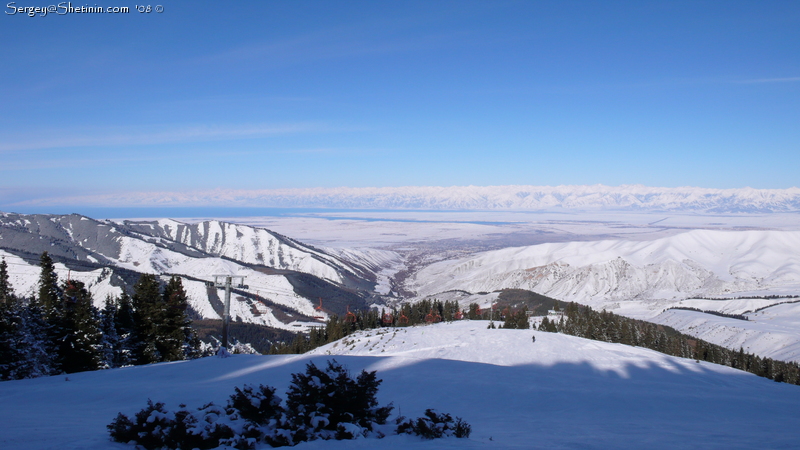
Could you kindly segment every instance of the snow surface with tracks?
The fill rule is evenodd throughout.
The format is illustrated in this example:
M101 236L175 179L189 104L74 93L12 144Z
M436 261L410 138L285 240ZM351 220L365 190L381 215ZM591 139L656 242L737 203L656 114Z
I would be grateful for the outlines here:
M303 371L309 361L321 366L333 357L355 374L362 369L377 370L382 383L377 397L382 405L393 401L396 413L415 418L429 407L461 417L473 426L471 438L427 441L408 436L391 436L380 440L318 441L297 445L297 449L411 449L650 448L715 448L720 449L795 448L800 438L800 387L772 381L725 367L672 357L641 348L591 341L576 337L525 330L488 330L482 321L465 321L456 323L361 332L305 355L283 356L236 355L225 359L213 357L192 361L168 363L0 383L0 412L0 448L76 450L134 449L129 445L110 442L105 426L120 412L130 416L145 406L147 399L164 402L171 411L181 403L197 408L210 401L223 405L235 386L257 383L273 385L284 398L293 373Z

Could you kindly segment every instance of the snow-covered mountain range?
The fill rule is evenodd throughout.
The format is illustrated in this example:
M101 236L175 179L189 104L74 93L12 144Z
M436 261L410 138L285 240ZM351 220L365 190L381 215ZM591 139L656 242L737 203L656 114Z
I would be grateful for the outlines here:
M611 303L635 300L678 300L700 296L731 296L744 293L767 295L786 293L794 294L800 291L800 232L754 230L742 231L694 230L664 238L646 241L623 240L553 243L491 251L458 259L438 262L423 268L410 279L407 286L421 296L428 296L450 290L465 290L473 293L508 288L528 289L555 298L608 308Z
M309 246L268 230L216 221L186 224L171 220L141 221L100 221L77 215L25 215L2 213L0 217L0 254L9 263L10 280L17 293L26 297L34 294L39 273L38 257L45 250L58 262L56 268L61 279L71 278L85 282L99 307L108 295L119 295L124 287L130 287L141 273L181 276L194 310L203 318L220 318L223 291L206 285L217 275L244 275L247 288L236 289L231 312L232 319L290 329L304 326L314 317L327 317L329 313L343 314L347 305L362 307L374 297L375 289L388 293L383 287L389 284L384 275L377 274L398 255L389 251L352 251L340 256ZM316 310L319 297L324 299L323 311Z
M795 187L787 189L714 189L691 187L666 188L637 185L625 185L614 187L599 185L571 186L453 186L449 187L419 186L393 187L276 189L270 190L239 190L221 189L209 191L174 192L147 192L44 199L26 202L25 205L73 205L78 204L100 206L209 206L380 209L470 210L593 210L597 209L616 210L690 211L721 213L742 212L773 212L800 211L800 189Z

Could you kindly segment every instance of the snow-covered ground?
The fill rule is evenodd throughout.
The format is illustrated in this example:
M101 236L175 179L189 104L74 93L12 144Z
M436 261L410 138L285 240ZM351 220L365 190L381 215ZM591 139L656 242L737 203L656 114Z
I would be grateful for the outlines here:
M669 237L646 241L616 240L552 243L490 251L459 259L437 262L422 269L409 281L408 286L420 295L431 295L447 290L460 289L473 292L513 288L527 289L566 301L575 301L597 307L605 307L609 303L629 300L668 299L680 300L694 296L727 295L745 291L759 291L763 294L785 294L800 291L800 231L744 231L694 230Z
M165 403L174 410L181 402L196 408L210 401L223 404L236 386L251 383L270 384L282 394L288 388L291 373L302 371L309 360L321 365L331 357L346 365L354 375L362 369L376 370L383 381L378 397L381 403L394 402L395 412L414 418L430 407L462 417L473 426L472 438L425 441L405 436L380 440L322 441L300 444L297 449L582 448L795 448L800 438L800 387L775 382L721 366L672 357L649 350L527 330L488 330L481 320L392 330L374 330L357 334L303 356L264 356L240 355L225 359L214 358L0 383L0 448L51 449L133 449L126 445L109 442L105 426L120 412L131 415L144 407L148 398Z
M450 240L485 240L517 235L528 235L537 240L595 240L605 237L616 237L634 240L647 240L674 235L691 229L730 230L763 229L790 231L800 231L800 213L738 214L705 214L673 212L631 211L446 211L398 211L353 211L301 212L285 216L231 217L224 220L273 230L304 242L336 247L374 247L397 246L419 242ZM198 222L209 218L181 219L188 222Z
M786 303L769 307L757 312L745 314L747 321L717 316L700 312L683 310L668 310L651 319L651 321L670 326L682 332L734 350L743 348L746 352L781 360L800 362L800 303ZM687 306L701 308L701 306L693 306L691 302L685 302ZM730 301L706 301L722 304ZM772 302L787 301L787 299L776 299ZM738 314L742 312L734 310L730 313ZM704 308L709 311L714 308Z

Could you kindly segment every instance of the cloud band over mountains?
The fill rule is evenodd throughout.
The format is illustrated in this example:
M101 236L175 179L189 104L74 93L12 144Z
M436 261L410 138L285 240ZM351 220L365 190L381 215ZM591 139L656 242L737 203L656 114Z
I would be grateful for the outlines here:
M666 188L637 185L610 186L593 185L589 186L442 186L305 188L256 190L217 189L180 192L138 192L35 199L17 203L22 206L46 206L77 205L99 207L233 207L302 208L461 210L487 210L526 211L563 209L572 210L616 210L689 211L722 213L737 212L800 212L800 189L795 187L787 189L716 189L689 187Z

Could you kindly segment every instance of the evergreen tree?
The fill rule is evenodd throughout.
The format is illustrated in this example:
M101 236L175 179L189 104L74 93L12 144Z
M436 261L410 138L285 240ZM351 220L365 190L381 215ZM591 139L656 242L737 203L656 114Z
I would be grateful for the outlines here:
M2 305L11 304L13 295L13 290L10 283L7 268L7 264L4 257L0 262L0 308L2 308Z
M20 305L13 293L9 280L5 258L0 263L0 380L18 379L17 367L25 357L23 349L19 345L24 332L22 320L20 316Z
M506 319L504 324L502 328L513 329L529 329L530 327L527 314L527 306L521 310L513 313L509 315Z
M62 285L63 299L64 297L59 323L57 341L57 362L61 370L67 373L95 370L101 368L101 361L100 344L102 336L98 321L98 315L92 304L92 299L83 282L68 280Z
M53 348L50 343L49 326L39 305L32 304L24 308L19 301L15 314L19 325L12 344L17 350L21 350L21 357L15 361L10 369L10 379L32 378L50 375L56 373L54 360L55 356Z
M102 363L104 368L112 368L121 367L127 364L123 347L123 339L119 334L117 330L118 305L116 300L109 295L105 301L103 310L100 313L100 326L102 334L100 348Z
M480 320L481 318L481 314L479 306L477 303L472 303L469 305L469 309L467 314L467 318L471 320Z
M135 324L135 315L132 304L132 299L124 290L120 297L116 299L117 310L114 324L120 340L119 345L119 361L120 367L130 365L134 363L133 347Z
M158 327L157 346L163 361L181 360L196 357L199 352L199 340L194 330L191 326L191 320L188 316L187 311L189 307L188 298L182 284L181 278L173 276L166 285L163 295L164 311L163 321Z
M134 293L132 300L134 322L132 338L130 343L135 364L148 364L162 361L157 344L159 331L158 324L162 323L165 314L163 301L161 297L159 283L155 275L149 274L143 274L134 286Z
M319 435L324 439L352 439L356 437L353 433L353 427L346 428L340 425L346 423L356 425L364 431L372 431L374 424L385 424L393 408L391 405L380 407L376 398L378 388L382 381L378 379L375 372L362 371L356 379L351 378L346 369L335 361L329 361L325 370L318 369L313 363L307 364L305 374L298 373L292 374L292 382L287 393L287 419L295 433L294 442L306 440L315 435Z
M58 286L58 277L56 273L53 261L49 256L47 252L43 252L40 258L40 266L41 270L38 285L39 285L37 301L40 304L45 316L48 321L56 321L59 314L58 308L62 297L62 293Z

